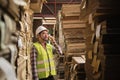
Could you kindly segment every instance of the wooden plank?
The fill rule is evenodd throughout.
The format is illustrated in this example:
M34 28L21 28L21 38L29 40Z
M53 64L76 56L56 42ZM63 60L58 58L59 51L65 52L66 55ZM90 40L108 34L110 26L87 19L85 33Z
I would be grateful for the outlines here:
M79 17L77 16L62 16L62 18L60 19L65 20L79 20Z
M87 54L84 52L86 51L82 52L74 53L76 52L72 53L65 53L65 56L79 56Z
M93 54L92 50L85 50L87 51L85 57L86 55L86 62L88 63L92 63L93 57L94 54Z
M93 49L93 53L96 54L98 53L99 42L97 41L95 41Z
M71 44L67 44L67 47L70 49L72 46L74 49L75 45L77 47L79 47L79 49L81 49L86 48L86 44L84 43L73 43Z
M85 30L83 29L64 29L63 31L65 32L63 33L65 37L65 39L72 38L70 39L74 38L78 38L81 39L85 37Z
M67 51L67 53L72 52L76 52L76 53L85 51L86 45L85 43L73 43L71 44L67 44L66 48L67 47L66 53Z
M0 0L0 7L2 10L4 12L9 15L9 17L13 18L13 20L17 20L15 21L19 20L20 15L19 13L20 9L19 11L19 6L15 4L13 0L9 0L9 5L8 2L4 1L5 0Z
M87 58L89 59L93 59L93 55L92 50L89 50L87 54L88 55Z
M72 43L85 43L85 39L81 38L83 39L77 38L67 38L69 39L65 39L65 43L67 44Z
M79 16L80 14L80 4L63 4L62 7L62 12L63 16Z
M70 29L79 28L86 28L86 24L76 23L70 23L66 24L63 24L63 29L65 29L72 28Z
M86 39L86 45L87 45L90 46L88 45L94 44L95 40L95 35L96 34L92 33L88 35L85 36L87 36Z
M68 61L71 65L72 61L72 57L80 57L81 55L85 55L85 52L81 52L77 53L73 52L74 53L65 53L65 60L68 64Z
M73 15L71 14L75 15L79 15L80 13L80 4L63 4L62 9L62 13L66 16L70 14Z
M43 4L42 0L37 0L37 2L35 3L30 3L30 7L35 13L40 12L41 12Z
M85 63L85 58L83 54L83 57L72 57L73 63L77 64L81 64ZM82 56L82 55L81 54L81 56Z
M78 19L79 20L75 19L77 20L70 20L72 19L66 20L65 21L63 18L62 23L65 24L75 23L73 24L77 23L81 24L79 23L84 24L86 23L86 21L82 21Z
M18 49L20 50L18 54L17 63L17 79L19 80L23 79L21 80L25 80L26 78L26 74L27 76L26 71L26 63L27 65L25 57L26 58L27 58L26 55L26 45L25 45L20 48ZM24 45L26 41L25 33L24 35L19 37L23 43Z
M118 1L114 1L108 0L107 1L101 0L89 0L91 1L86 0L83 0L81 4L81 9L80 7L81 11L80 16L81 14L80 19L86 18L84 17L88 17L88 14L93 13L97 13L96 16L98 16L108 14L116 14L120 13L120 11L118 11L118 7L120 4ZM84 6L85 2L86 1L86 5L85 4ZM85 8L82 7L84 7L85 5Z

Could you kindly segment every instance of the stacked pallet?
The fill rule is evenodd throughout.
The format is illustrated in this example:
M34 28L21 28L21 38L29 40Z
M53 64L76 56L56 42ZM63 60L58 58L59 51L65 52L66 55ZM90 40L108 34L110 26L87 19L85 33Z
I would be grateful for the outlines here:
M73 78L73 74L74 75L77 75L75 76L74 77L75 77L77 76L78 77L74 80L80 80L80 78L78 76L82 76L83 75L78 75L74 73L71 73L71 69L73 65L76 65L72 63L72 57L79 56L80 58L82 54L83 56L85 55L85 51L86 47L85 40L86 39L85 34L86 22L84 21L79 20L80 8L80 4L63 4L62 7L62 28L64 37L65 47L65 54L64 52L65 60L64 58L65 62L64 60L65 70L65 80L75 79ZM82 80L85 80L83 79L85 78L81 79ZM81 64L82 66L82 63Z
M56 23L57 21L56 26L56 30L55 28L56 32L55 36L56 40L61 48L63 53L64 53L65 49L64 38L62 31L62 27L61 20L62 16L61 15L61 10L59 10L58 12L57 19ZM57 76L57 80L64 80L64 55L55 54L57 55L57 56L56 60L57 58L56 62Z
M16 22L19 18L19 9L17 5L12 1L14 0L7 0L9 1L1 0L0 1L0 79L3 80L7 79L8 80L14 80L18 79L16 77L15 69L16 71L16 65L15 65L17 54L17 39L16 26Z
M120 36L119 38L120 34L120 28L118 27L120 24L118 20L116 19L120 17L113 15L115 16L111 16L101 23L100 22L101 26L101 37L99 42L100 44L99 48L98 57L101 61L101 67L102 73L101 71L102 77L101 79L103 80L107 80L120 79L120 76L118 74L120 71L119 66L120 68L120 64L118 64L119 59L120 60L119 56L120 58L119 49L120 49L119 46L120 42L119 44ZM112 71L115 74L111 74Z
M89 34L91 34L87 36L91 38L87 38L86 41L87 48L86 51L87 52L86 57L86 72L87 80L109 80L120 79L119 75L118 74L120 71L119 67L120 65L116 62L120 60L119 56L120 56L118 53L119 53L119 43L120 37L119 39L120 33L120 28L118 27L120 24L118 19L120 15L119 7L120 3L119 1L115 1L107 0L108 1L100 0L93 0L89 1L87 0L83 0L81 6L82 4L81 8L80 19L86 19L88 20L88 24L90 29L89 33L86 31ZM92 33L92 36L89 36L91 35ZM94 5L93 3L94 1ZM89 41L91 42L88 42Z
M58 63L56 67L57 69L57 79L61 80L65 80L64 79L65 75L64 77L65 74L64 69L65 71L64 64L64 55L59 55L57 62Z
M30 4L31 3L27 2L27 5L23 6L21 9L22 12L20 12L21 16L21 18L18 23L17 27L19 27L18 34L19 34L18 37L18 49L19 49L17 61L17 79L20 80L30 80L32 79L31 68L30 58L30 54L31 50L30 52L32 45L32 13L33 13L31 9L29 8Z
M85 80L86 79L86 75L84 67L85 61L85 56L81 56L79 57L72 57L72 63L71 70L70 70L72 74L70 75L72 75L70 80Z
M7 79L8 80L31 80L32 78L31 72L30 57L30 49L32 45L29 43L32 43L32 12L30 8L29 7L29 1L21 0L22 1L14 0L10 0L4 1L6 0L0 0L0 35L1 33L0 38L1 36L0 41L1 41L0 44L0 79L3 80Z

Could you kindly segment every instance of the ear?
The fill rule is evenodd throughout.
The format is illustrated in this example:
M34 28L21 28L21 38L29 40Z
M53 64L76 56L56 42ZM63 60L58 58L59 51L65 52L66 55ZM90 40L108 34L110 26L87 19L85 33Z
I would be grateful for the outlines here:
M38 33L36 36L37 40L39 36L39 35Z

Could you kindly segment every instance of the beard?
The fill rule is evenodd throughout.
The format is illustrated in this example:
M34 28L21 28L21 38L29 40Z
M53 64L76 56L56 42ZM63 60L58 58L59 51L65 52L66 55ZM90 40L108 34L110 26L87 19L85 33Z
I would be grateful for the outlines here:
M48 41L48 37L45 37L41 39L45 40L43 41Z

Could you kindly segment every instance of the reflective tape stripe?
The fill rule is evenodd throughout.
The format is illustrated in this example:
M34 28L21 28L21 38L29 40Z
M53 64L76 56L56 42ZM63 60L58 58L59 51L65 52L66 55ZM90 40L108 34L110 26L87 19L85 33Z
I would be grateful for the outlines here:
M41 72L50 71L49 68L43 69L45 68L40 68L42 69L38 69L38 72ZM51 67L51 70L55 70L55 67Z
M38 64L48 63L48 60L43 60L45 61L38 61L37 64ZM55 61L52 59L50 59L50 62Z
M38 61L37 64L43 64L45 62L43 61Z
M42 72L49 71L49 68L46 69L42 68L43 69L38 69L38 72Z

